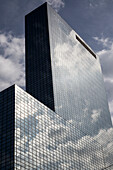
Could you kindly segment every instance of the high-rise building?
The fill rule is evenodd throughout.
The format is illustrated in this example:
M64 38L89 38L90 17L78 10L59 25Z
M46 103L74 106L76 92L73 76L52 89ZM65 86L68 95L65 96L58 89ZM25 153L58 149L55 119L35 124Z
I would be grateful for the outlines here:
M85 131L93 135L98 133L99 129L107 129L111 127L111 120L107 102L106 97L102 75L98 57L94 53L91 49L78 35L54 10L46 3L42 5L42 6L28 14L26 17L26 91L64 118L68 120L73 120L77 124L82 127ZM96 120L95 115L97 118Z
M113 136L113 132L108 129L112 128L111 118L108 107L102 74L99 59L92 50L80 37L50 6L46 3L42 5L42 6L28 14L26 17L26 91L32 95L47 106L65 119L70 121L77 126L86 133L92 137L95 137L97 141L102 143L104 148L105 155L105 159L109 166L113 159L113 151L111 154L111 150L108 146L108 142L105 135L104 135L103 131L107 132L110 131L111 136ZM106 141L104 144L102 141Z
M30 13L26 17L26 66L26 92L15 85L8 88L0 93L0 170L14 169L27 170L31 169L44 170L72 170L79 169L88 170L113 169L113 130L105 92L99 59L92 50L79 36L47 3L46 3L41 6Z
M21 89L15 85L1 92L0 99L0 131L1 129L0 138L1 136L0 145L0 159L0 170L14 170L23 170L28 169L45 170L60 170L69 169L73 170L78 169L102 169L104 166L103 149L101 145L92 138L88 137L81 131L77 127L73 125L51 110L49 108Z

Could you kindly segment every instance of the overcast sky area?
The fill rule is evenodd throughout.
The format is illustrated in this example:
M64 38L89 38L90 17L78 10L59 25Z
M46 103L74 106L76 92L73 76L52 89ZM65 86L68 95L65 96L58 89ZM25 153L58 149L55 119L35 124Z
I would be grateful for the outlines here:
M10 0L12 1L6 0L0 0L0 91L8 87L13 84L16 84L24 88L25 84L25 78L24 71L25 73L24 62L25 51L24 48L24 39L25 41L24 34L25 36L24 16L31 11L36 8L44 2L48 2L61 16L85 41L95 52L99 55L103 73L104 75L105 86L106 88L110 111L112 116L112 122L113 120L113 0L31 0Z

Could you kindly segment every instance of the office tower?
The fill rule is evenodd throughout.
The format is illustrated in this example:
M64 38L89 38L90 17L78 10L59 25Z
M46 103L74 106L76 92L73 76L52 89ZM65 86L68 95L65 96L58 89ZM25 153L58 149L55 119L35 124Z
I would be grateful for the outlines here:
M26 89L28 93L29 93L46 105L65 119L70 121L83 131L92 137L95 137L97 141L101 143L103 146L105 154L105 161L107 165L112 164L113 162L113 152L111 148L113 137L108 148L108 142L105 135L107 132L109 136L113 136L113 131L108 129L112 128L112 125L105 92L104 85L99 59L92 50L80 37L50 6L46 3L42 5L42 6L28 14L26 17ZM103 133L105 130L105 134Z
M85 134L76 127L51 110L43 104L20 88L18 86L14 85L5 90L0 93L0 126L1 132L0 139L0 160L0 170L14 169L22 170L29 169L46 170L44 169L50 170L54 169L58 170L71 169L73 170L78 169L102 169L104 166L103 149L101 145L92 138L85 136Z
M98 57L92 50L79 36L50 6L46 3L26 16L26 85L27 93L15 85L5 90L0 93L0 170L9 169L22 169L55 170L70 170L81 169L88 170L113 169L113 131L105 93L101 70Z
M46 3L42 5L42 6L28 14L26 17L26 91L43 103L48 107L54 111L59 114L64 118L68 120L72 120L86 132L92 135L98 134L100 129L107 129L111 127L111 120L107 102L101 70L98 57L94 53L91 49L78 35L52 8Z
M65 119L71 121L86 133L95 138L104 145L105 161L107 165L111 164L113 159L113 153L108 146L108 142L102 143L102 141L106 141L106 137L102 131L108 132L111 127L111 120L108 108L102 75L98 56L96 56L92 50L79 36L49 5L46 3L26 16L26 89L28 93L29 93L60 115ZM113 135L113 133L109 132Z
M39 9L32 12L31 13L31 15L28 14L28 19L25 20L25 24L26 26L25 30L26 36L25 35L26 49L26 61L25 59L26 65L26 91L32 95L36 98L54 111L54 104L53 89L52 76L51 67L50 48L49 39L48 28L47 9L47 4L44 4L44 5L38 8ZM32 15L33 12L34 15Z

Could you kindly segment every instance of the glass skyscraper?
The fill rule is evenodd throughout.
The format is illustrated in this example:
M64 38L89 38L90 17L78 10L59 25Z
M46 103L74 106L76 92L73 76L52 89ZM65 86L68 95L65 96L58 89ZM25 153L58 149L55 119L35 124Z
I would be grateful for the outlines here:
M98 57L94 53L90 48L66 22L49 6L49 5L45 4L43 5L26 16L26 91L60 115L64 118L68 120L73 120L79 125L86 131L91 134L97 134L101 128L107 128L111 127L111 120L108 108L102 75ZM93 115L97 115L98 119L96 121ZM98 127L95 123L95 120L98 124Z
M46 3L44 4L27 15L25 20L26 26L25 32L26 36L26 92L15 85L8 88L0 93L0 169L19 169L50 170L74 170L78 169L89 170L113 169L113 130L103 81L99 59L92 50L68 24Z
M51 110L49 108L21 89L15 85L1 92L0 105L2 110L1 119L1 142L0 140L1 148L0 147L1 158L0 169L17 169L21 170L28 169L35 169L39 170L40 169L49 170L54 169L58 170L71 169L100 169L104 167L103 149L101 145L94 139L87 136L75 126L73 125Z

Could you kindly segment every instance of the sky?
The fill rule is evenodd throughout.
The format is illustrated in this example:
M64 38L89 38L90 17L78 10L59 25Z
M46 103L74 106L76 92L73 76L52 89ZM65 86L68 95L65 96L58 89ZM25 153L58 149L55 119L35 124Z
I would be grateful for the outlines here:
M25 15L33 10L43 3L48 2L61 16L65 20L81 37L94 51L99 57L102 68L104 81L108 99L110 112L112 117L113 122L113 0L31 0L10 0L12 1L6 0L0 0L0 91L8 87L13 84L16 84L24 88L25 86L25 70L24 66L25 58L25 48L24 50L25 42L25 30L24 19Z

